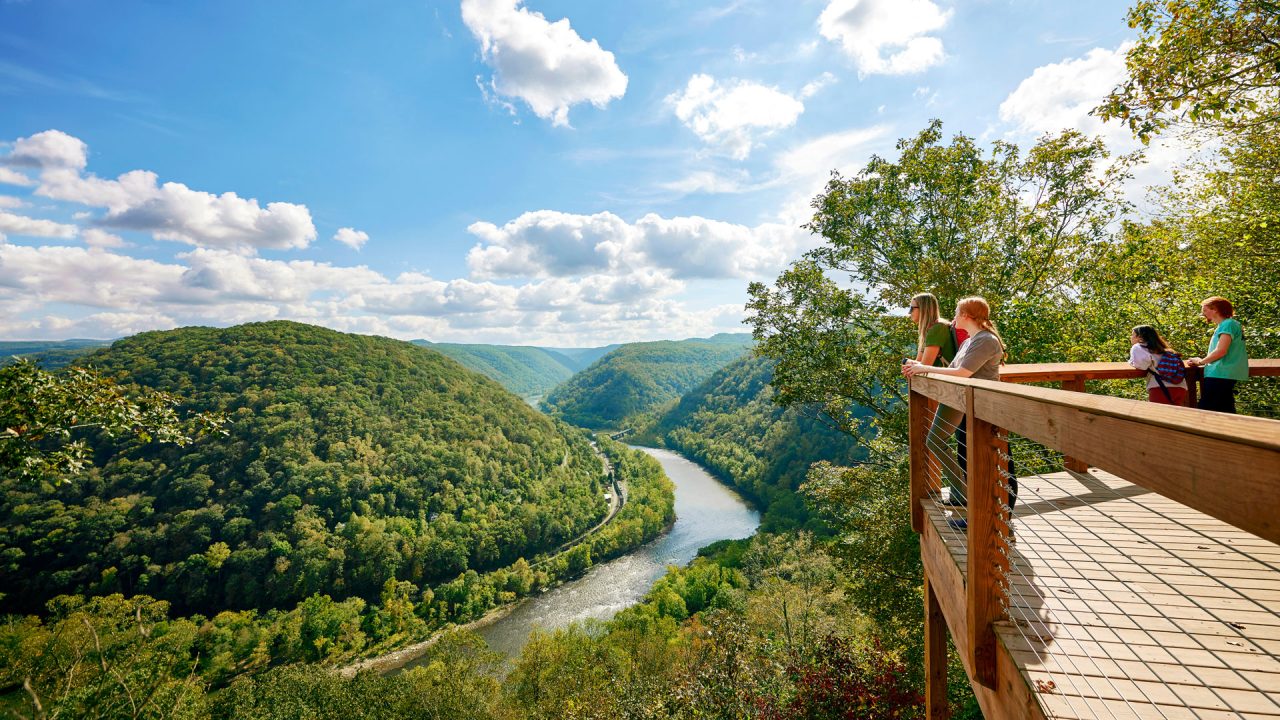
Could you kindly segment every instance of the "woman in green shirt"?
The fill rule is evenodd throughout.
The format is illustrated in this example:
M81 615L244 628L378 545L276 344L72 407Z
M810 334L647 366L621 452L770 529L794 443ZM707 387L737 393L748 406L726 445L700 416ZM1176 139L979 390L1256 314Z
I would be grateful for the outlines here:
M1241 324L1234 317L1234 307L1224 298L1215 296L1202 301L1202 316L1215 327L1208 354L1202 358L1197 357L1188 360L1188 365L1202 367L1204 371L1198 408L1230 413L1236 413L1235 392L1237 383L1249 377L1248 358Z
M952 322L941 317L938 299L932 293L921 293L912 297L909 310L911 320L916 324L918 332L916 361L931 366L946 367L954 357L958 350L956 337L952 329Z

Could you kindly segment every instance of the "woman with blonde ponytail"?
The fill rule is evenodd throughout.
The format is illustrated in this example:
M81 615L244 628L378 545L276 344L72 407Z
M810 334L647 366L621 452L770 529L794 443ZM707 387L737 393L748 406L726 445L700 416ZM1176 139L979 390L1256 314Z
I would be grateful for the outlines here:
M955 356L958 350L958 345L963 342L964 336L958 338L951 321L940 316L939 302L932 293L921 293L912 297L909 309L910 317L917 327L917 354L915 360L923 364L945 367Z
M990 315L990 306L982 297L967 297L957 303L953 322L957 328L966 331L969 336L947 367L937 367L911 360L904 365L903 371L909 378L922 373L999 381L999 369L1007 354L1004 344ZM946 472L950 493L944 504L958 506L967 504L961 483L966 471L950 452L942 452L964 416L963 411L940 404L926 440L926 446Z

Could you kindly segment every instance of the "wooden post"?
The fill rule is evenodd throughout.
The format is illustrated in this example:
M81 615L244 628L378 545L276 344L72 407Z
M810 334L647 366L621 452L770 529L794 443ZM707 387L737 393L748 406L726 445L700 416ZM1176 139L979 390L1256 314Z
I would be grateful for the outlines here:
M1084 377L1074 377L1061 382L1061 388L1068 391L1084 393L1086 389ZM1085 462L1069 456L1064 458L1064 467L1069 470L1077 472L1084 473L1088 471L1089 465Z
M1001 602L1000 547L997 526L1002 514L998 499L1005 496L998 486L999 459L997 453L997 427L979 418L975 413L974 388L967 390L968 450L967 482L968 486L968 518L967 631L975 680L987 687L995 687L997 644L993 623L1004 618Z
M947 671L948 667L947 636L948 631L942 608L926 573L924 584L925 618L925 641L926 717L930 720L946 720L949 716Z
M1186 396L1186 406L1194 408L1198 406L1198 387L1200 380L1203 376L1203 369L1198 367L1190 368L1186 369L1186 380L1188 388Z
M928 496L928 466L926 454L926 438L931 417L929 410L930 404L925 396L912 390L909 394L909 440L911 521L913 530L918 533L922 532L924 519L921 501Z

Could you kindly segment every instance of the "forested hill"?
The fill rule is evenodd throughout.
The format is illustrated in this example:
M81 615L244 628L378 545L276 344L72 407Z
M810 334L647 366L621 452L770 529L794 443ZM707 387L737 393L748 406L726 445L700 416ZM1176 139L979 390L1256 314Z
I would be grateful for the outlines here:
M744 354L752 343L750 334L717 334L710 338L625 344L607 354L556 388L542 403L545 409L569 422L586 427L599 428L617 427L630 418L651 412L663 404L675 400L704 381L717 370Z
M700 463L763 508L762 531L777 532L803 526L818 530L818 525L797 492L811 464L823 460L847 466L864 457L864 450L849 436L823 423L816 415L796 408L784 408L772 402L773 361L749 354L719 370L641 433L639 441L657 443L676 450Z
M423 340L414 340L414 344L430 348L452 358L464 366L494 380L512 392L531 402L536 402L582 367L570 357L559 352L537 347L472 344L433 343Z
M90 356L85 361L111 377L175 393L197 410L225 412L227 437L206 437L190 447L99 444L96 469L57 487L39 487L0 477L0 611L35 611L58 593L143 593L171 601L179 612L213 612L235 608L289 607L316 593L376 601L390 578L423 588L456 578L466 570L495 568L559 545L594 524L604 514L600 464L583 435L540 414L495 383L430 350L386 338L350 335L297 323L269 321L226 329L192 328L134 335Z

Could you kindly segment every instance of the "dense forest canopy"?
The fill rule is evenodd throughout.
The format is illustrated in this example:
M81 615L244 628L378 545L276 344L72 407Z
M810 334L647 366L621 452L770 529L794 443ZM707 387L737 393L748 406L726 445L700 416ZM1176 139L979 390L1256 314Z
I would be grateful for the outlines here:
M714 372L743 354L750 346L750 336L745 334L719 334L711 338L626 344L609 353L555 389L542 403L549 412L571 423L592 428L613 428L624 424L628 418L653 411L661 405L675 400L704 381Z
M376 601L390 578L424 587L448 581L467 570L488 570L557 546L593 524L604 512L602 466L584 436L541 415L497 385L433 351L382 338L349 335L297 323L269 322L224 329L194 328L143 334L120 341L83 361L119 381L161 390L184 399L188 409L225 414L227 436L207 436L187 448L96 438L97 467L54 487L37 487L6 474L0 499L0 602L7 611L37 611L50 597L66 593L143 593L167 600L182 613L291 606L317 592Z

